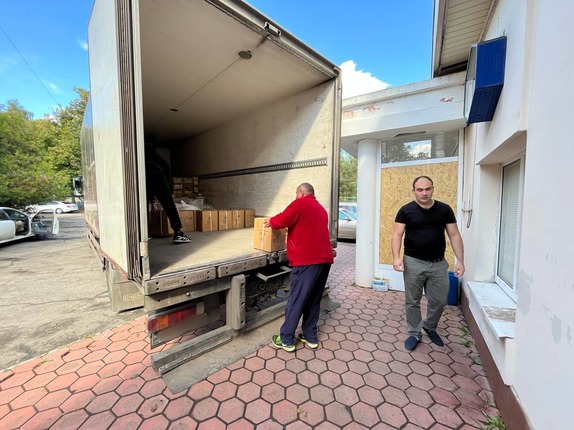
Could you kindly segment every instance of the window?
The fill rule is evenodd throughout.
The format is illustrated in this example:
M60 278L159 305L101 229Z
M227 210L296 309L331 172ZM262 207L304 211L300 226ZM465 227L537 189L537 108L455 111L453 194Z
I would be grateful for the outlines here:
M455 131L436 133L424 133L399 137L387 141L383 141L382 148L381 163L386 163L412 161L451 157L458 157L458 151L459 133L457 129Z
M523 168L523 160L521 158L503 167L502 174L502 185L500 219L500 225L498 249L497 270L497 280L499 284L508 289L514 296L515 290L517 273L516 273L519 251L519 230L521 211Z

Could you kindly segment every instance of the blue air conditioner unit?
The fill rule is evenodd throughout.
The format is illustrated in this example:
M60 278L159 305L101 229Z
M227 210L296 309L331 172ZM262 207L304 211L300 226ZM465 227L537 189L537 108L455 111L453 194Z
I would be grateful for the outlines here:
M495 39L479 43L471 47L470 57L467 69L465 103L465 116L467 124L491 121L494 115L504 82L505 62L507 40L506 36Z

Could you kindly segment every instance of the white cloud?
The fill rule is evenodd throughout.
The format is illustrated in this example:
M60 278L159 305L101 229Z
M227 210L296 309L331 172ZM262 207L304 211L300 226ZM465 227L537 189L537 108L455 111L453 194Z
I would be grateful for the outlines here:
M78 36L77 41L78 43L82 50L83 49L84 51L88 51L88 44L85 40L81 39Z
M375 77L369 72L365 72L362 70L357 70L357 65L353 60L349 60L341 64L343 87L343 99L365 94L389 88L390 84L382 81Z
M416 154L422 153L427 154L429 157L431 153L431 141L427 140L428 141L417 142L416 146L410 145L411 146L410 153L413 155L418 155Z
M45 84L48 89L53 93L61 93L60 88L54 83L49 81L45 81Z

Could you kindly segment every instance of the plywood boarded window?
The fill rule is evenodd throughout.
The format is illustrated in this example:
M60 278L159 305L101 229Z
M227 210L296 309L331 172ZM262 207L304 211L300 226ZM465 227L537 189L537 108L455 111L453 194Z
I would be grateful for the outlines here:
M417 176L426 175L433 179L435 189L433 199L441 201L450 205L456 215L457 209L458 165L458 161L452 158L448 161L442 162L408 164L410 165L383 166L381 170L380 217L379 258L379 263L392 265L391 242L391 236L395 218L400 207L414 199L412 192L412 182ZM447 237L447 248L445 256L452 269L454 263L454 255Z

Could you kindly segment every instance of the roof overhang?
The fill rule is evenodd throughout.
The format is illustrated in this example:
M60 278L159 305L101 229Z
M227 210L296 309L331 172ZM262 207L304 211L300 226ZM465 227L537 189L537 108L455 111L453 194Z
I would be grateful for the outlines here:
M492 13L497 0L435 0L434 15L432 66L432 76L437 77L466 70L471 46L477 43L483 39L485 29L490 21Z

